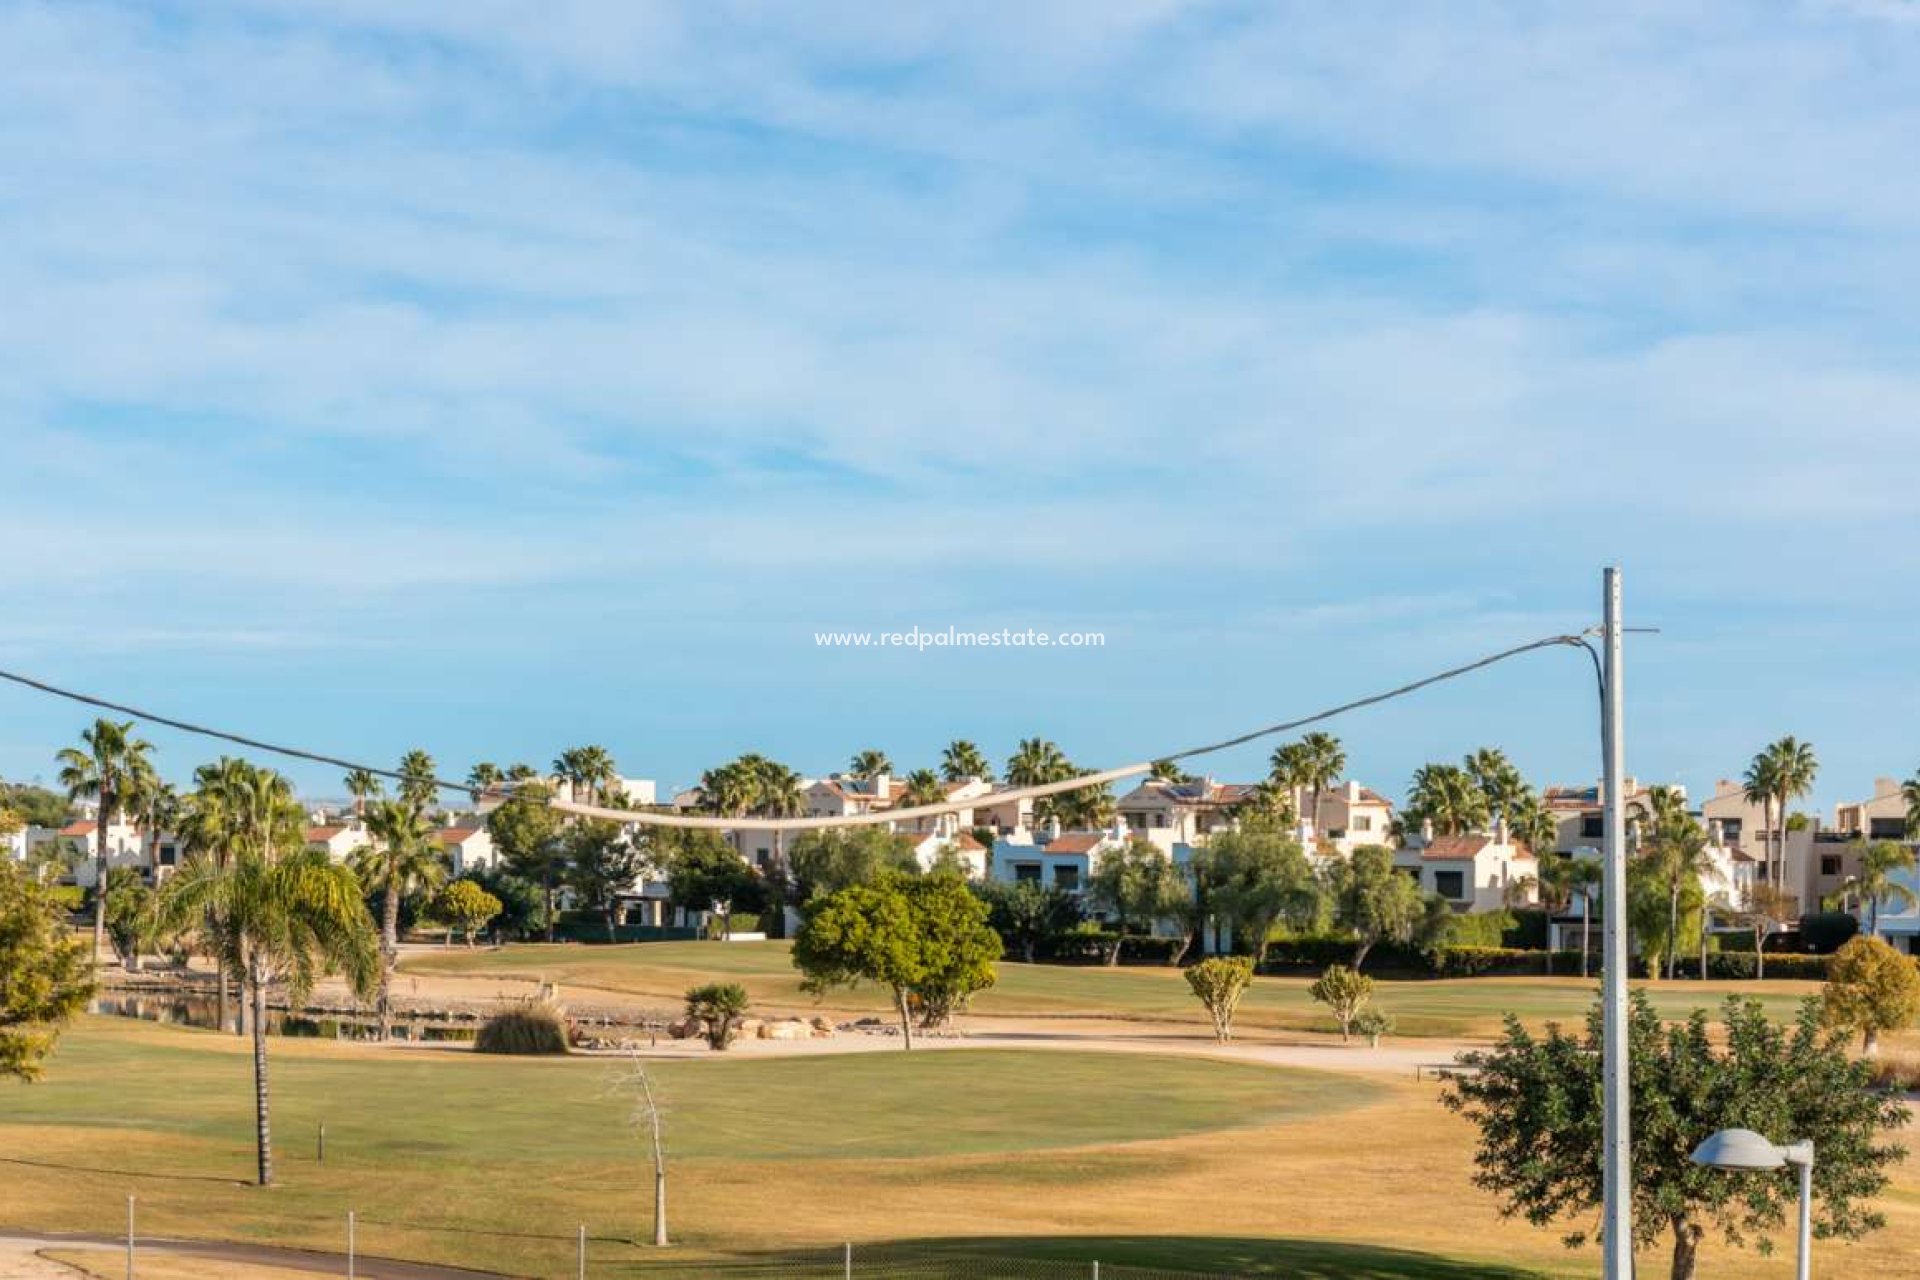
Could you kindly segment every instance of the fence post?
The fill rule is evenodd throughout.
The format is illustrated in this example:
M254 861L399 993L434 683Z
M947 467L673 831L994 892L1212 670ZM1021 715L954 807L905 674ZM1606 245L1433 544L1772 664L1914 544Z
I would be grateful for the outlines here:
M850 1241L844 1244L843 1257L843 1275L846 1280L851 1280L853 1273L853 1247Z
M323 1120L318 1124L316 1150L318 1163L324 1164L326 1144L326 1127Z
M135 1195L129 1194L127 1200L126 1276L128 1280L135 1280Z
M586 1272L587 1246L586 1227L582 1223L578 1229L577 1262L577 1274L578 1280L585 1280Z
M355 1211L349 1210L347 1216L347 1280L354 1280L355 1272Z
M1100 1280L1100 1264L1097 1259L1092 1262L1092 1280Z

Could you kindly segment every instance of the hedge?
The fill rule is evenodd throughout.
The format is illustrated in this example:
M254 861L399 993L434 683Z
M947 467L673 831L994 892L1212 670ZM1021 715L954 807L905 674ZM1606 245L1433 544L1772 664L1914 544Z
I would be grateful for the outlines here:
M635 925L621 925L616 927L613 941L621 943L664 941L690 941L700 939L700 930L689 927L670 927ZM604 920L596 918L589 920L563 919L557 923L554 932L556 939L573 942L606 944L609 940Z
M1119 961L1123 964L1146 965L1170 965L1185 945L1185 938L1141 935L1121 936L1110 930L1097 930L1083 927L1059 934L1048 940L1045 952L1052 961L1065 964L1102 964L1117 938L1120 944Z

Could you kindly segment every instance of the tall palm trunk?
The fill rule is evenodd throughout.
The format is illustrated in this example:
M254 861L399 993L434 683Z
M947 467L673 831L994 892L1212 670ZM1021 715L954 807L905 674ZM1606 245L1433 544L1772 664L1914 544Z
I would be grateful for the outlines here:
M1589 977L1590 935L1590 915L1591 895L1590 891L1582 891L1582 925L1581 976L1584 980Z
M390 877L383 898L382 941L382 961L377 998L378 1039L384 1041L390 1038L392 1023L391 987L393 974L397 964L399 907L400 903L399 884Z
M105 900L109 862L108 835L113 799L112 790L104 785L100 789L100 806L96 834L96 880L94 888L94 908L92 954L92 964L97 967L100 962L105 939Z
M216 956L216 1029L223 1032L227 1029L231 1005L229 977L225 955L223 951Z
M1677 878L1670 888L1670 922L1668 942L1667 971L1667 980L1673 981L1676 973L1678 934L1678 904L1680 893L1680 886Z
M267 985L265 972L256 963L247 976L252 1009L252 1040L256 1106L257 1185L267 1186L273 1183L267 1043L266 1039Z

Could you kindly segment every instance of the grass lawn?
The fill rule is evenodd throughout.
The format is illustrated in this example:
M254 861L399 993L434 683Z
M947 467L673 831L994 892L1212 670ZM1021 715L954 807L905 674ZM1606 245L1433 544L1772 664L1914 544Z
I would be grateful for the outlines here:
M852 1239L864 1257L980 1257L1054 1258L1190 1270L1380 1280L1591 1276L1593 1256L1562 1251L1555 1234L1500 1220L1490 1200L1470 1187L1471 1130L1437 1105L1435 1087L1180 1057L988 1050L669 1062L654 1068L669 1107L674 1249L665 1255L630 1243L645 1231L651 1181L610 1061L489 1059L457 1048L391 1049L337 1042L275 1040L273 1048L280 1186L251 1188L249 1057L235 1037L109 1018L85 1018L66 1036L44 1083L0 1087L0 1223L34 1229L119 1231L127 1192L138 1194L142 1233L341 1249L346 1209L357 1211L361 1251L529 1275L571 1275L575 1226L587 1225L594 1276L713 1275L718 1258L793 1258ZM1910 1241L1920 1225L1920 1186L1907 1171L1887 1207L1892 1227L1867 1246L1821 1245L1824 1270L1847 1275L1911 1275ZM1786 1275L1788 1262L1709 1251L1702 1274ZM326 1120L327 1162L314 1161L314 1130Z
M788 944L691 942L622 945L518 945L499 949L407 955L402 965L407 972L558 981L565 988L595 988L666 1008L676 1007L686 988L720 978L741 981L757 1004L772 1009L804 1010L812 1005L790 963ZM997 986L974 999L975 1012L992 1015L1117 1017L1204 1022L1204 1016L1177 970L1155 967L1073 967L1002 962ZM1554 1019L1577 1024L1591 1004L1598 984L1574 977L1383 981L1374 1003L1395 1017L1400 1035L1446 1037L1490 1036L1498 1031L1501 1015L1510 1011L1535 1024ZM1791 1015L1799 1000L1818 991L1818 984L1807 982L1678 982L1643 983L1664 1013L1678 1018L1698 1005L1716 1009L1729 993L1759 998L1777 1016ZM1335 1024L1307 995L1310 977L1260 978L1242 1005L1239 1019L1244 1025L1288 1029L1332 1030ZM875 991L836 992L829 998L832 1007L886 1012L886 1001Z

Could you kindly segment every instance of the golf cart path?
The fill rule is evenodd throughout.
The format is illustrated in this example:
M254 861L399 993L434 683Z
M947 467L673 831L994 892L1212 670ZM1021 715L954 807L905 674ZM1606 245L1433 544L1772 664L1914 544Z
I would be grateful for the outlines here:
M136 1237L136 1253L196 1257L268 1267L286 1268L311 1273L344 1274L345 1255L235 1242L199 1241ZM65 1264L39 1256L40 1250L79 1248L125 1249L125 1238L81 1233L37 1233L0 1228L0 1280L73 1280L79 1272ZM370 1280L507 1280L497 1273L359 1255L355 1260L355 1275Z

